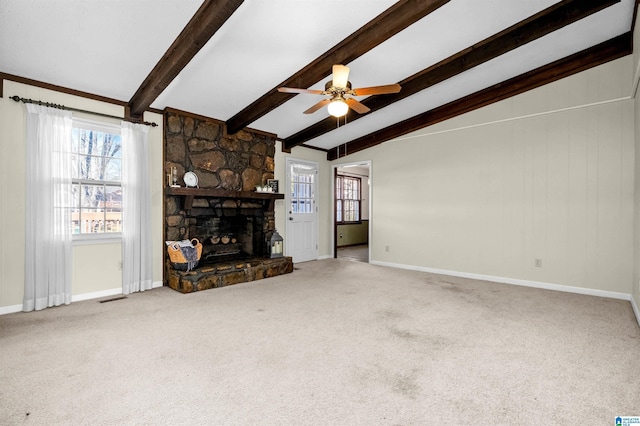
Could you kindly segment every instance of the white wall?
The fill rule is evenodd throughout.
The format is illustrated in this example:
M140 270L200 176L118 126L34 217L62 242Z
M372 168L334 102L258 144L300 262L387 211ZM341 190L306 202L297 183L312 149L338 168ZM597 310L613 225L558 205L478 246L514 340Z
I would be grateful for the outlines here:
M25 187L25 108L23 104L14 102L8 98L14 95L117 116L122 116L122 107L4 80L4 98L0 98L0 234L6 243L0 245L0 314L20 310L24 291L24 281ZM118 267L121 260L121 246L119 242L74 245L73 256L72 290L75 300L106 294L114 294L121 289L121 272ZM150 170L152 177L153 242L154 252L153 280L155 285L162 285L162 256L165 245L162 240L162 192L164 183L162 167L163 161L163 120L161 115L146 112L144 119L158 123L159 127L151 128L149 135L150 157ZM331 244L329 231L332 227L331 216L330 168L324 152L301 147L294 149L292 154L283 154L279 141L276 147L275 176L283 185L285 181L284 165L286 156L318 162L320 167L319 190L319 253L321 257L331 257ZM276 203L276 227L285 237L285 208L283 200ZM96 116L86 116L92 119L99 120Z
M627 57L422 130L403 138L339 159L339 163L372 160L372 261L423 268L430 268L549 283L617 293L632 293L640 300L637 284L640 268L634 257L634 101L631 97L633 58ZM25 179L24 106L9 99L13 94L121 116L121 107L7 81L4 82L4 98L0 98L0 233L0 311L22 304L24 277L24 183ZM73 295L80 296L120 288L120 244L74 246ZM324 152L296 146L291 154L282 153L279 141L276 145L275 178L285 183L285 157L319 162L319 257L332 257L332 226L331 166ZM162 281L162 126L150 131L154 244L154 282ZM276 202L276 226L284 235L286 215L284 201ZM144 118L162 125L162 117L151 113ZM640 209L640 195L636 194L636 218ZM542 259L542 268L534 268L535 258Z
M635 188L634 195L634 249L633 253L634 269L632 288L632 302L639 325L640 323L640 259L638 258L640 254L640 167L638 167L640 164L640 101L636 93L635 104L635 156L634 160L636 165L634 179L634 184Z
M122 117L123 107L4 80L4 97L0 99L0 230L3 242L0 246L0 313L20 310L24 291L25 247L25 178L27 171L25 167L25 106L8 98L14 95ZM121 272L118 267L121 260L121 244L110 243L73 246L72 292L74 301L91 296L121 291ZM162 280L162 188L163 181L162 164L162 115L147 113L144 119L160 124L150 130L149 137L152 189L151 199L153 212L152 225L154 231L153 280L159 284ZM97 116L86 115L93 120L103 120Z
M621 59L419 131L407 136L340 159L340 162L372 160L372 262L442 270L592 289L627 295L632 292L634 208L634 102L631 98L632 64L631 56ZM534 259L541 259L542 267L534 267Z

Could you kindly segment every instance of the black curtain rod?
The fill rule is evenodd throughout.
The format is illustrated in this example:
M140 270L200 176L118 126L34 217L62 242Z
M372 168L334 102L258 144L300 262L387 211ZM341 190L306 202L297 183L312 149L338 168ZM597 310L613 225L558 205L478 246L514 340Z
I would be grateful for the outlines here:
M48 107L90 114L109 118L113 118L117 119L155 127L159 126L154 122L147 122L142 120L130 118L125 118L86 110L69 107L63 105L40 101L30 99L22 98L18 96L14 96L10 98L16 102L30 103Z

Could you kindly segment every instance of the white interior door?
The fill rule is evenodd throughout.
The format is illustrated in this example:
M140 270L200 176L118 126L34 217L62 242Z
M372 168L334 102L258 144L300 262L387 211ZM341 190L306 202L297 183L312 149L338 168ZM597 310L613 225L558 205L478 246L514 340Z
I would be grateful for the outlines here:
M318 163L287 158L287 181L286 212L287 216L286 237L286 253L293 258L294 263L318 259L318 216L317 195Z

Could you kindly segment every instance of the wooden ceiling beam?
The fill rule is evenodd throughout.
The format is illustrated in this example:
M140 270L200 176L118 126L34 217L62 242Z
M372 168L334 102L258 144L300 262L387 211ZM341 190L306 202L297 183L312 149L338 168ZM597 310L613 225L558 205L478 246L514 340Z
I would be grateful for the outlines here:
M146 78L128 103L129 116L134 117L141 117L143 113L168 86L209 40L222 26L245 0L205 0L189 22Z
M632 33L630 32L600 44L544 66L472 94L367 135L361 137L329 150L327 160L334 160L342 156L354 153L371 147L423 128L522 93L622 57L632 53Z
M451 0L400 0L378 16L283 82L278 85L225 122L229 134L235 133L279 106L296 95L278 92L277 88L281 86L307 88L326 77L334 64L347 64L424 17L433 11Z
M372 112L383 108L425 89L448 79L544 36L621 1L619 0L564 0L486 39L447 58L438 63L419 72L401 81L402 90L398 94L370 96L362 101ZM284 139L283 150L289 151L294 147L328 132L336 129L336 119L330 116ZM350 123L364 116L349 110L345 122Z

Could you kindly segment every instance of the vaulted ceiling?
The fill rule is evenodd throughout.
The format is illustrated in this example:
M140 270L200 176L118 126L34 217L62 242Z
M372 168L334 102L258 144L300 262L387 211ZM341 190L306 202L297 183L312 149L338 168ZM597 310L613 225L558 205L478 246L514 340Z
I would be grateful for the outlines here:
M230 134L246 126L278 135L285 150L302 144L327 151L328 159L354 152L631 53L636 0L398 0L159 0L0 0L0 73L7 78L58 86L121 102L134 117L149 109L174 108L225 121ZM372 110L364 115L349 111L340 124L323 108L312 114L302 113L323 98L312 94L289 94L276 91L283 86L324 90L334 64L348 65L353 88L399 83L403 89L398 93L356 98Z

